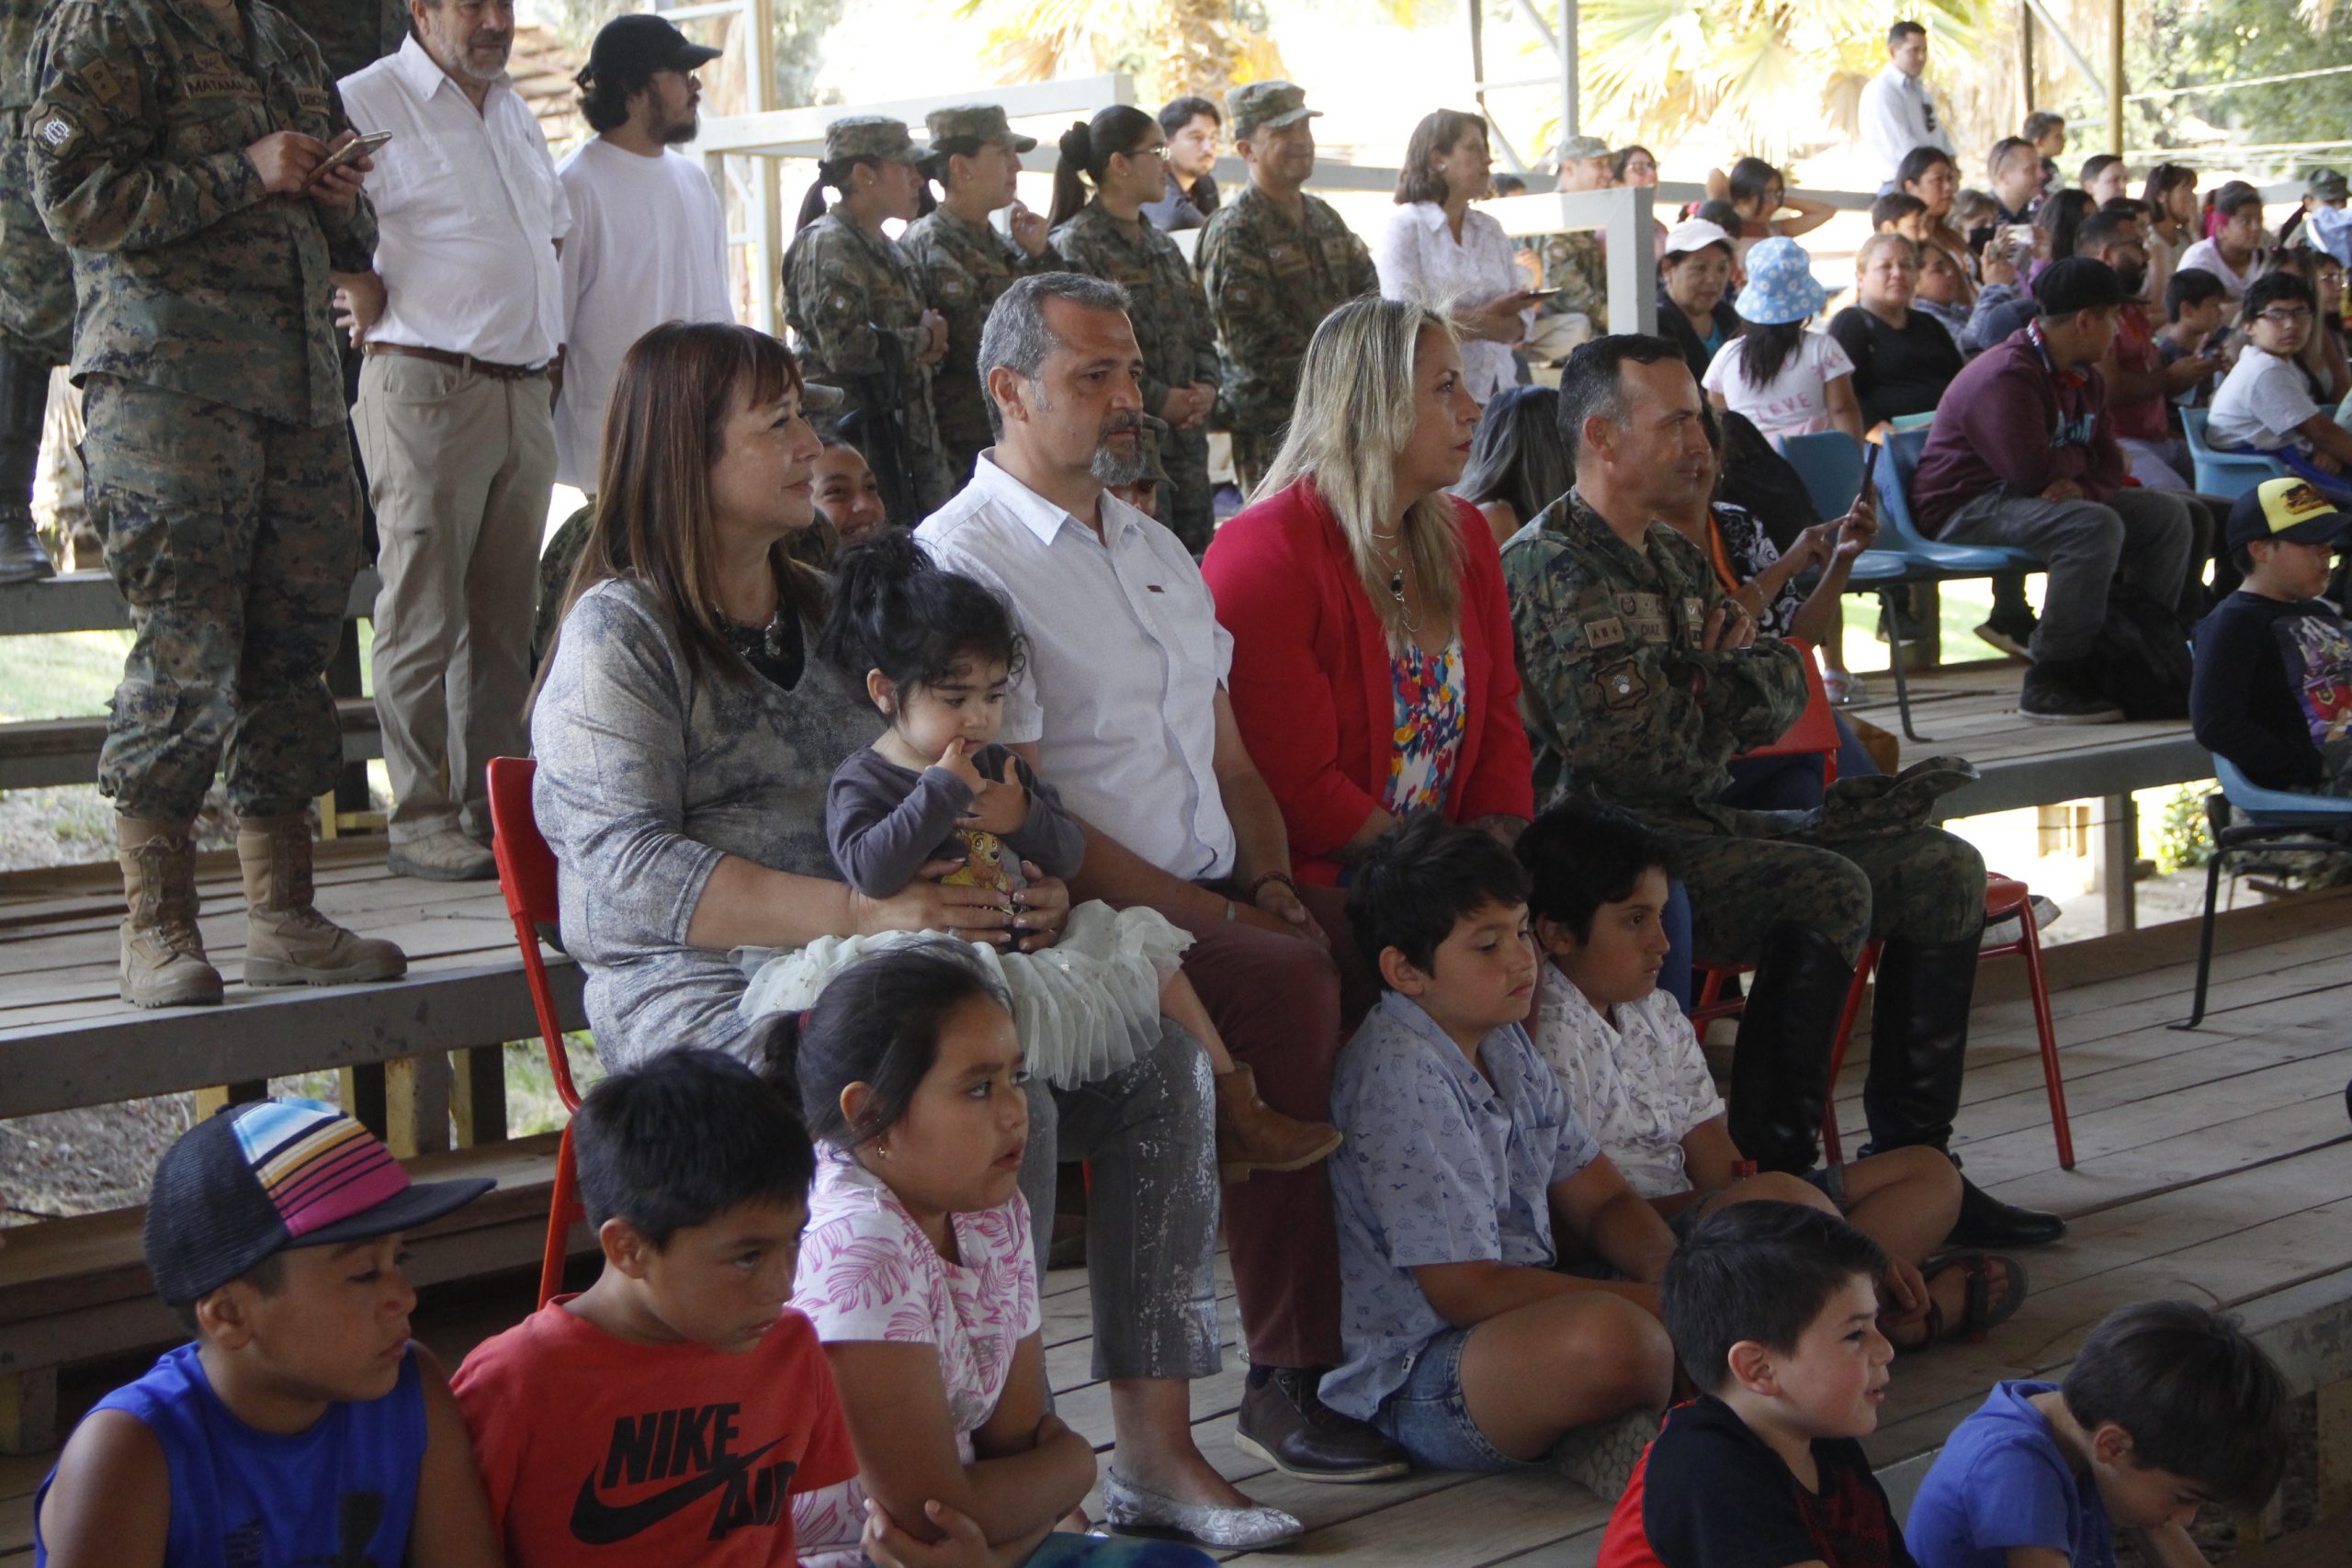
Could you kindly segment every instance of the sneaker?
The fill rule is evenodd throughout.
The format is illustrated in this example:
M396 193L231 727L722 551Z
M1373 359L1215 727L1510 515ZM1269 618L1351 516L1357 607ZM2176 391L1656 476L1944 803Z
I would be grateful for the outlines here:
M2030 643L2038 627L2038 618L2030 608L2007 609L1997 606L1987 621L1975 628L1974 636L2014 659L2030 659Z
M1330 1409L1317 1395L1317 1371L1308 1369L1252 1367L1238 1415L1234 1446L1299 1480L1325 1483L1366 1483L1392 1479L1408 1472L1411 1461L1400 1446L1370 1426Z
M387 854L387 866L394 874L437 881L465 881L493 880L497 874L492 852L450 826L414 839L391 842Z
M2018 709L2020 717L2035 723L2089 725L2120 723L2124 713L2116 703L2096 693L2081 676L2079 664L2041 663L2029 669L2024 679Z
M1926 633L1925 624L1904 602L1898 602L1894 613L1895 639L1904 644L1915 643L1924 640ZM1883 644L1890 642L1888 616L1883 608L1874 631L1875 639Z
M1868 699L1867 689L1861 678L1849 671L1825 670L1822 676L1825 694L1832 706L1845 707L1860 704Z
M1661 1411L1638 1407L1613 1418L1570 1430L1558 1440L1552 1452L1551 1461L1563 1475L1608 1501L1623 1495L1650 1442L1658 1435L1663 1417Z

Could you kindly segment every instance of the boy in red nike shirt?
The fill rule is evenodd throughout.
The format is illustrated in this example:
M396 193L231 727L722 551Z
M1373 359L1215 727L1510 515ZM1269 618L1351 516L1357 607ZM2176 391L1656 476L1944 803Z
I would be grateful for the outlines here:
M846 1481L856 1468L828 1366L807 1318L782 1306L791 1290L815 1156L797 1114L781 1094L740 1062L714 1051L679 1050L604 1079L584 1099L571 1126L582 1197L605 1254L605 1271L587 1292L557 1298L522 1324L478 1347L451 1382L473 1438L508 1563L519 1568L607 1564L780 1568L797 1562L789 1495Z
M1599 1554L1599 1568L1917 1568L1858 1438L1875 1429L1894 1348L1876 1327L1885 1258L1875 1243L1842 1220L1808 1206L1763 1201L1729 1206L1702 1220L1675 1251L1660 1280L1661 1312L1678 1356L1703 1393L1670 1412L1616 1506Z

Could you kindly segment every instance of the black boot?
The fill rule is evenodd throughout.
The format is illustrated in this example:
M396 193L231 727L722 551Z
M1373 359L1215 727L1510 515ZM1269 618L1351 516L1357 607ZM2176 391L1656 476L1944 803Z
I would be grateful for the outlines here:
M1829 1057L1854 971L1836 945L1816 929L1782 920L1770 929L1741 1015L1734 1053L1728 1129L1738 1150L1763 1169L1799 1175L1816 1163L1819 1134L1829 1089Z
M1886 941L1877 972L1871 1055L1864 1095L1872 1154L1920 1144L1947 1148L1961 1090L1970 1012L1977 969L1978 938L1926 944L1896 937ZM1956 1245L1983 1247L2038 1245L2062 1237L2066 1227L2059 1216L2005 1204L1964 1179L1961 1217L1950 1239Z
M54 569L35 535L30 504L47 399L50 367L0 346L0 583L29 581L53 576Z

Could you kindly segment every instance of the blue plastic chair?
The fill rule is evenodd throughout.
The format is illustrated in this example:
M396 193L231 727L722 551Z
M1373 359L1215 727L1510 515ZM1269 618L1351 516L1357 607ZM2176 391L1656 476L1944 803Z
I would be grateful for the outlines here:
M2194 483L2198 493L2232 500L2268 479L2285 475L2289 469L2278 460L2259 454L2215 451L2205 443L2208 409L2189 409L2183 412L2184 433L2192 460Z
M1824 520L1836 520L1849 512L1860 492L1863 465L1861 446L1840 430L1786 436L1780 443L1782 455L1803 479L1816 512Z
M2212 759L2221 792L2208 796L2205 807L2215 849L2209 864L2192 1010L2188 1019L2171 1027L2185 1030L2198 1028L2205 1013L2219 884L2227 861L2257 850L2352 853L2352 798L2271 789L2253 784L2233 761L2217 754Z

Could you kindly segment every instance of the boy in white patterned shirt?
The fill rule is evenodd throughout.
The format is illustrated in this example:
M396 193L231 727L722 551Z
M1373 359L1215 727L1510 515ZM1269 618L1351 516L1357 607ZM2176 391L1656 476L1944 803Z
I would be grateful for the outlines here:
M1520 840L1517 853L1533 879L1530 908L1544 960L1530 1033L1573 1107L1630 1184L1682 1235L1705 1213L1728 1203L1755 1201L1796 1202L1840 1213L1889 1256L1882 1328L1898 1348L1916 1348L1945 1336L1978 1335L2013 1314L2025 1293L2024 1270L2010 1258L1975 1253L1948 1253L1925 1280L1919 1269L1942 1245L1956 1217L1962 1190L1958 1171L1940 1152L1926 1146L1896 1150L1797 1177L1756 1172L1731 1139L1724 1109L1692 1026L1656 980L1668 946L1658 919L1668 892L1664 843L1636 819L1612 807L1571 799L1542 814Z

